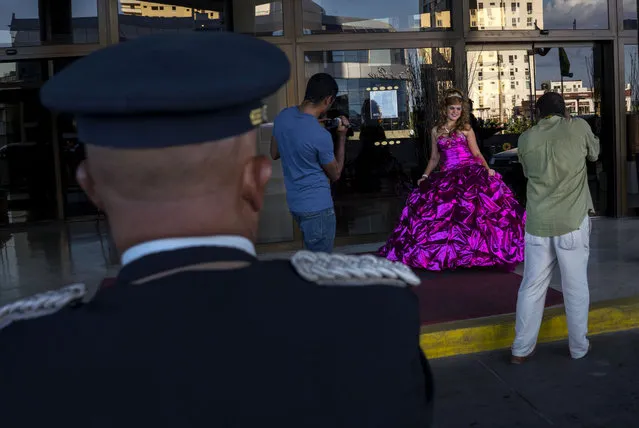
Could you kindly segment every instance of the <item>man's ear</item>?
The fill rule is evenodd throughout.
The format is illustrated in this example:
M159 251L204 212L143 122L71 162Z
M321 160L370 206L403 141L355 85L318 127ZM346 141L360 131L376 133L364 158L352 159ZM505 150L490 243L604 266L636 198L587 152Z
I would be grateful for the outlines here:
M325 106L327 110L332 106L336 99L336 97L332 96L328 96L330 97L325 98Z
M242 193L244 200L248 202L254 212L258 212L262 209L266 185L271 177L272 171L271 161L265 156L256 156L249 161L245 166L243 174Z
M104 207L103 202L96 190L95 185L93 178L90 173L86 160L80 163L76 171L76 179L78 183L88 197L99 210L104 211Z

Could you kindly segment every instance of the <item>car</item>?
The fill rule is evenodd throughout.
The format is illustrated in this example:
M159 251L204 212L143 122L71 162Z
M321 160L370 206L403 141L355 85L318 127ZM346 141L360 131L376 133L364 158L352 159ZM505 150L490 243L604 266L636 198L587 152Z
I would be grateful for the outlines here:
M526 196L526 188L527 180L523 174L523 170L518 158L518 148L514 148L496 154L492 156L489 162L489 166L502 176L504 181L511 189L520 203L525 204Z

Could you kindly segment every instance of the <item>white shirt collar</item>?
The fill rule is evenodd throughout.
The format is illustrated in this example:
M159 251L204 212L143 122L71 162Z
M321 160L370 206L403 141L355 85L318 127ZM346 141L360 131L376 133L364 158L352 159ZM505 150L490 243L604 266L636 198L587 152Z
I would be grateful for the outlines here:
M186 248L199 247L205 246L210 247L225 247L238 249L256 257L256 251L253 243L245 237L232 235L226 235L227 236L195 237L162 239L145 242L132 247L127 250L122 254L121 261L121 265L123 266L145 256L156 253Z

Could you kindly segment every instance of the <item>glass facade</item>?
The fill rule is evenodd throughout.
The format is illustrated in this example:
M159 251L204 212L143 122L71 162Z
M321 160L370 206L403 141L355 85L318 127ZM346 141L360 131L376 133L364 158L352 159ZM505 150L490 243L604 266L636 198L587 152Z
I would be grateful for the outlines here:
M272 176L266 188L263 208L259 226L258 243L271 243L291 241L294 239L294 231L293 220L287 205L285 188L281 162L273 162ZM283 87L279 92L264 100L267 107L268 123L260 127L257 144L259 154L270 157L270 145L272 134L272 122L279 111L287 106L287 88Z
M638 30L638 0L623 0L623 7L622 11L623 15L622 17L624 30Z
M76 44L91 44L99 42L97 10L97 0L2 0L0 7L0 47L18 48L28 46Z
M132 0L118 0L118 10L119 34L120 40L126 40L146 34L168 32L177 32L199 30L219 30L232 31L262 36L274 36L283 35L283 24L282 3L257 0L210 1L194 0L185 0L159 1L155 2Z
M624 79L624 95L623 99L625 108L625 113L623 117L625 124L626 145L628 164L628 180L629 184L627 193L628 207L630 214L639 215L639 49L637 44L624 45L624 62L625 66Z
M334 0L301 0L303 12L303 28L304 34L375 32L379 33L403 31L444 31L452 28L451 10L452 0L401 0L393 2L382 0L369 0L365 2Z
M47 61L0 62L0 131L0 225L32 222L56 219L56 193L54 163L55 156L50 136L51 125L51 115L39 104L38 89L47 77Z
M128 40L145 34L202 30L220 30L251 34L258 36L283 36L282 3L257 0L210 1L194 0L159 0L154 2L133 0L118 0L118 16L120 40Z
M584 1L548 0L512 1L484 0L470 0L470 25L473 30L573 30L608 29L608 0L590 0Z
M339 86L337 100L328 116L346 115L352 123L353 135L349 138L345 152L345 166L340 180L332 186L339 236L382 234L391 229L403 207L405 199L413 184L421 175L426 165L430 143L428 136L437 110L437 95L445 88L452 87L454 80L453 56L451 47L433 48L315 51L304 52L306 79L319 72L328 73L335 77Z
M627 184L638 159L637 6L637 0L534 0L530 1L450 0L347 1L341 0L155 0L5 0L0 3L0 225L96 215L96 211L75 183L75 169L85 154L71 117L53 116L39 105L36 93L41 84L72 61L100 47L156 32L233 31L260 36L282 48L294 66L289 83L266 101L270 121L282 108L299 103L308 78L316 72L330 72L339 82L339 96L332 113L350 116L354 128L347 144L344 177L332 187L338 221L338 244L379 240L391 230L409 190L424 169L430 147L426 134L436 116L437 96L444 87L466 88L472 103L475 128L483 153L523 201L526 183L516 162L517 137L535 121L535 101L546 91L562 92L572 115L587 119L603 143L601 160L589 166L590 183L598 214L609 216L637 215L639 196ZM299 247L301 238L288 211L280 163L275 162L260 223L260 243ZM257 145L259 153L268 155L272 124L261 127ZM255 64L256 73L266 64Z
M519 136L537 120L534 106L537 99L547 92L561 93L566 101L568 111L572 116L584 118L591 126L594 133L601 137L604 143L612 137L602 138L602 122L614 123L614 111L604 111L602 98L608 97L614 103L614 93L601 93L603 66L602 46L595 44L573 45L569 47L535 47L531 44L519 46L506 46L502 49L490 49L483 45L469 47L467 58L469 74L469 96L472 102L479 145L485 156L504 177L505 181L511 186L522 202L525 198L526 181L517 163L515 150ZM600 160L589 165L589 176L596 214L612 215L609 194L615 190L611 187L610 166L614 153L609 144L603 144Z

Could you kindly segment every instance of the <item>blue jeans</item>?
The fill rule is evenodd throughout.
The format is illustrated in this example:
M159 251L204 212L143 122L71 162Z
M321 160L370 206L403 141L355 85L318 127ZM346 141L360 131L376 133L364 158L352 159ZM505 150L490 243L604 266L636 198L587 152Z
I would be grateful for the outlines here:
M330 208L321 211L300 213L296 212L291 212L292 216L298 224L302 232L305 249L314 252L323 252L332 253L336 231L336 220L334 208Z

